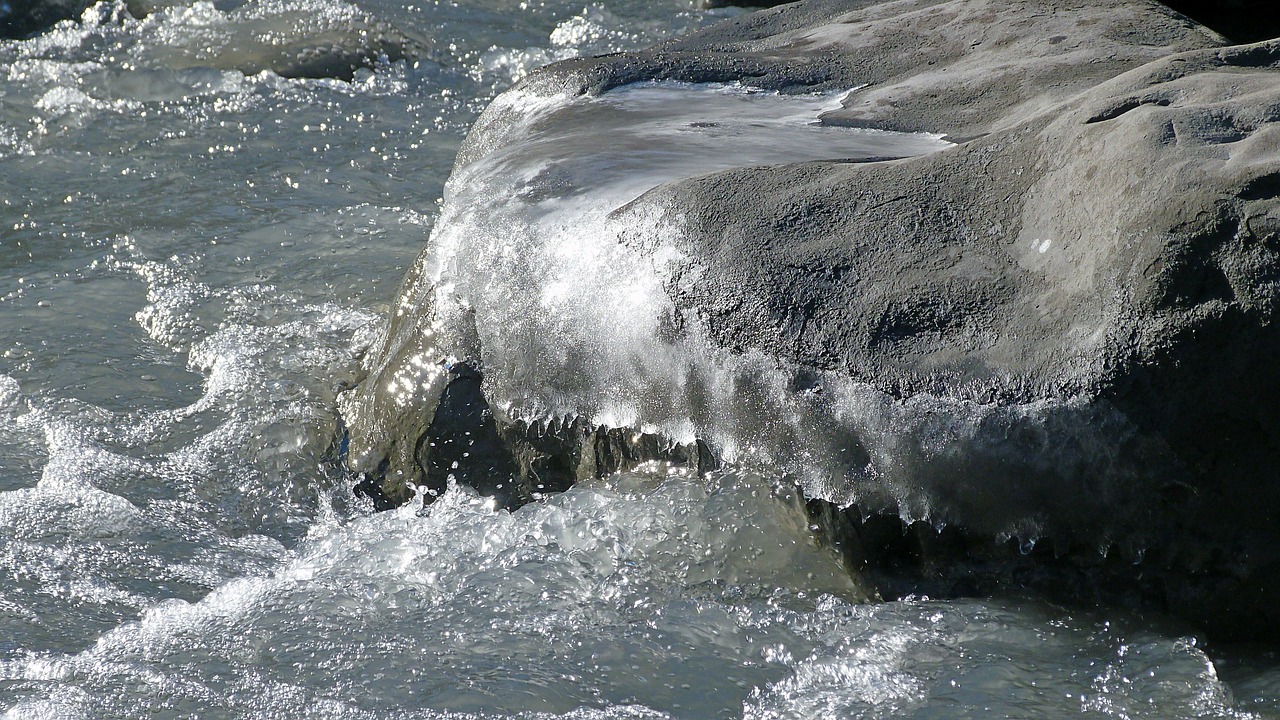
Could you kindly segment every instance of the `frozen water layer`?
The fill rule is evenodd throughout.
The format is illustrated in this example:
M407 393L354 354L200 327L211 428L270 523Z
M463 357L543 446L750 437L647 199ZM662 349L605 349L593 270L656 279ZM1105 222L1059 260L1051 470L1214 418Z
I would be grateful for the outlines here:
M786 95L730 85L663 82L629 85L598 96L546 93L524 86L496 98L474 128L446 187L445 201L426 250L406 280L369 389L345 401L356 463L377 462L391 444L412 449L418 438L397 442L385 429L406 413L419 417L443 388L442 369L457 359L473 359L485 366L490 400L532 416L580 414L605 425L642 425L686 441L696 433L718 440L729 458L737 441L724 426L687 406L700 387L726 397L739 393L714 366L717 352L691 334L685 343L669 343L674 310L663 288L668 265L682 262L671 233L679 231L676 219L653 216L620 218L617 211L662 183L739 166L830 160L870 161L940 151L952 146L940 136L824 126L818 118L839 104L839 94Z
M649 82L624 86L596 97L538 97L516 90L494 101L498 112L508 108L532 113L510 133L521 137L454 173L459 183L470 183L476 174L526 177L528 185L524 198L536 200L590 192L594 197L626 201L664 182L740 167L824 160L871 160L908 157L943 150L953 145L940 135L830 126L819 121L823 113L839 108L843 93L788 95L738 85Z
M822 160L870 161L940 151L952 146L936 135L824 126L819 116L839 105L839 94L786 95L731 85L662 82L630 85L593 97L515 89L497 98L477 124L446 187L445 202L427 249L405 283L382 357L391 359L376 375L382 396L370 401L407 409L440 390L439 369L452 359L482 356L493 400L537 415L583 413L604 424L644 423L686 440L696 431L688 408L678 407L691 385L722 386L715 371L702 372L714 351L693 341L676 346L662 339L674 311L663 289L665 266L681 261L670 239L678 224L665 217L617 218L617 210L661 183L734 167ZM386 437L362 438L362 429L398 412L353 397L346 411L356 429L356 458L377 456L368 446ZM479 348L469 338L459 316L474 316Z

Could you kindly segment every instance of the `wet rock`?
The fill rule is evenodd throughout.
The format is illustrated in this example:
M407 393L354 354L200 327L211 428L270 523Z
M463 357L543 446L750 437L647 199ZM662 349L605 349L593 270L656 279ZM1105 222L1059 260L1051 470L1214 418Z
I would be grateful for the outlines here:
M1271 219L1280 207L1277 185L1280 43L1178 53L1155 61L1030 117L1016 103L1000 114L931 118L935 130L980 136L950 151L891 163L813 165L733 171L661 187L638 205L657 205L683 221L681 252L695 260L670 286L678 308L707 320L712 336L725 347L761 349L794 363L844 374L907 403L924 395L1006 407L1072 401L1119 413L1137 444L1106 449L1101 455L1146 459L1128 469L1096 458L1051 470L1007 452L993 465L967 447L964 462L899 449L873 481L897 480L932 517L993 538L1018 524L989 503L1029 519L1027 533L1063 538L1069 547L1116 542L1145 550L1146 595L1229 636L1275 626L1259 609L1276 600L1271 575L1280 541L1272 510L1280 504L1275 468L1280 452L1280 383L1272 361L1280 347L1275 321L1280 253ZM900 108L924 101L916 80L852 94L831 121L902 128ZM1007 448L1017 447L1016 434L1038 432L1030 422L1012 427ZM840 267L840 281L812 271Z
M83 0L0 0L0 39L23 39L40 33L61 21L80 17L81 13L93 3Z
M561 492L581 481L601 478L645 465L658 464L670 470L683 470L701 474L715 469L720 465L706 443L679 444L652 433L591 424L581 418L554 420L524 420L493 411L483 394L481 375L466 365L451 368L429 427L399 438L401 442L417 438L411 462L394 467L384 456L375 468L363 470L355 492L371 499L378 510L399 506L413 497L415 486L424 491L424 503L429 504L455 482L472 488L484 496L494 498L495 505L511 511L548 493Z
M505 509L513 510L547 493L562 492L578 481L601 478L648 463L660 463L670 469L684 469L701 474L717 468L717 462L705 443L675 444L651 433L593 425L580 418L553 421L528 421L493 412L482 392L482 375L467 364L459 363L445 370L441 393L429 425L403 439L415 441L410 465L395 475L384 457L378 467L364 473L355 490L372 500L378 509L394 508L413 497L413 486L420 486L428 505L454 482L473 488Z
M855 88L822 121L833 126L943 133L958 145L930 155L877 162L823 162L736 169L661 185L614 214L642 229L654 217L675 231L660 244L622 236L650 266L661 265L672 321L653 347L708 342L730 375L739 358L767 358L787 392L739 382L740 415L738 439L821 471L803 481L808 495L896 522L919 537L905 550L890 530L825 516L866 564L910 556L916 577L942 574L939 587L964 585L945 566L1009 567L991 547L1037 539L1057 557L1079 558L1095 588L1120 583L1134 561L1145 579L1129 589L1224 632L1254 632L1280 595L1269 580L1280 559L1280 488L1274 470L1280 449L1280 334L1273 319L1280 301L1280 42L1228 47L1222 36L1152 2L921 0L890 3L812 0L743 16L645 51L562 63L531 76L516 90L536 97L599 93L638 81L733 82L788 92ZM387 343L364 390L350 400L366 469L389 457L391 471L421 475L426 466L403 453L439 406L430 393L394 409L382 390L406 375L404 355L430 346L441 324L428 304L429 282L410 276ZM512 107L497 107L479 120L458 157L461 168L511 141ZM575 468L582 458L553 443L540 450L544 464ZM482 387L501 438L510 400ZM718 451L714 412L689 419ZM466 358L486 357L474 330L475 346L460 348L454 332L445 351ZM1223 594L1248 590L1266 600L1225 604ZM1032 557L1022 578L1045 565ZM658 251L682 261L657 263Z
M350 82L360 70L376 68L380 63L391 63L404 60L411 61L425 57L429 43L411 37L374 18L359 14L334 25L313 31L301 29L293 41L280 47L259 47L246 43L247 52L234 57L234 68L248 74L269 70L285 78L335 79Z

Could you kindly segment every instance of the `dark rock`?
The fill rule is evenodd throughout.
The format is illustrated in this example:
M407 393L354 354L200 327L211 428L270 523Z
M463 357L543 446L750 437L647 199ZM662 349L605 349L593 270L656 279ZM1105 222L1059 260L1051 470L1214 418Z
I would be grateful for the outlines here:
M1133 487L1134 512L1154 497L1181 507L1188 523L1212 522L1245 547L1271 536L1269 504L1280 499L1273 468L1280 425L1277 376L1269 368L1280 339L1274 325L1280 247L1267 219L1280 211L1274 187L1276 102L1280 102L1280 43L1181 54L1155 62L1085 93L1054 112L935 155L877 164L826 164L740 170L685 181L654 191L637 205L657 205L684 218L681 250L694 261L680 270L702 280L671 279L676 306L706 318L713 337L724 346L760 348L789 362L839 372L901 400L922 395L1009 406L1075 398L1100 409L1089 424L1114 423L1117 432L1137 432L1121 457L1160 465L1159 474ZM1077 508L1091 505L1085 474L1105 470L1087 463L1063 472L1059 482L1078 487ZM931 461L906 464L916 483L931 483ZM941 474L928 495L944 493L958 467ZM800 303L804 325L791 333L787 314ZM825 279L807 268L841 267L840 280ZM1141 476L1144 468L1115 465L1107 474ZM1064 507L1024 510L1062 517ZM1011 487L1032 468L1022 467L1007 478ZM1119 498L1099 498L1098 512ZM1110 419L1113 407L1131 425ZM971 453L972 471L985 471Z
M187 52L166 58L166 65L171 68L206 66L236 70L248 75L269 71L287 78L333 79L351 82L359 71L372 69L383 63L417 59L426 55L426 44L363 12L356 12L347 17L323 18L311 25L274 8L268 10L255 3L225 10L236 19L231 25L238 32L220 52L212 56L198 47L186 48ZM283 38L274 42L263 42L263 36Z
M376 469L363 473L355 492L370 498L379 511L401 505L413 496L413 486L420 485L428 505L454 482L467 486L484 496L494 498L498 507L513 510L547 493L562 492L580 481L600 478L649 463L660 463L671 469L682 468L700 474L718 468L718 462L704 442L680 445L654 434L589 424L581 418L558 421L524 421L494 414L482 392L480 375L468 366L452 367L431 424L418 438L411 466L394 474L385 457Z
M580 417L555 419L522 418L494 407L484 394L482 374L469 362L430 363L425 347L440 338L451 338L446 345L464 357L480 358L474 317L467 312L438 318L429 299L428 286L419 282L420 264L407 277L402 292L411 295L422 312L395 314L376 358L380 361L374 377L343 397L347 426L344 459L361 476L356 491L370 498L379 510L400 505L414 497L416 487L422 487L428 504L453 481L466 485L511 510L543 494L564 491L578 481L597 478L652 462L705 474L719 465L706 442L676 443L652 433L602 426Z
M1274 565L1259 567L1241 577L1238 566L1219 552L1214 562L1197 571L1176 570L1148 560L1144 553L1116 547L1092 548L1046 540L1038 542L973 533L953 525L938 527L923 521L907 521L890 512L864 512L858 505L842 508L821 500L810 500L807 509L820 542L839 551L848 570L862 577L884 601L923 596L938 598L975 597L1035 592L1056 602L1087 610L1101 607L1122 608L1151 617L1152 612L1176 623L1193 622L1198 628L1178 628L1177 633L1205 631L1215 640L1277 640L1273 624L1278 570Z
M1272 0L1161 0L1164 4L1220 33L1234 43L1251 43L1280 37L1280 17Z
M902 400L927 395L1009 407L1072 398L1124 419L1110 422L1135 441L1103 452L1122 463L1107 466L1084 451L1073 465L1046 469L1001 450L994 465L968 447L960 463L900 454L888 473L923 491L922 505L941 508L936 517L983 535L999 532L989 508L969 504L999 502L1073 545L1092 539L1144 546L1162 601L1225 634L1257 632L1268 600L1260 599L1280 547L1274 510L1280 503L1275 461L1280 457L1280 381L1274 365L1280 342L1275 322L1280 256L1273 219L1280 211L1276 148L1280 138L1280 43L1176 54L1097 86L1051 112L987 134L952 151L890 163L749 169L684 181L643 199L684 218L683 249L701 283L671 281L676 306L702 317L723 346L760 349L802 365L838 371ZM863 123L897 125L866 100L845 105ZM999 500L957 479L976 474L1002 488ZM837 266L846 282L830 282L804 269ZM804 318L799 332L788 331L797 304ZM726 301L742 295L759 299L750 304ZM1028 422L1015 433L1036 432Z
M240 63L237 68L248 75L263 70L270 70L285 78L336 79L351 82L360 69L373 69L380 63L414 60L424 55L422 44L398 31L377 21L369 20L341 33L333 33L331 37L308 37L304 42L278 50L261 58Z

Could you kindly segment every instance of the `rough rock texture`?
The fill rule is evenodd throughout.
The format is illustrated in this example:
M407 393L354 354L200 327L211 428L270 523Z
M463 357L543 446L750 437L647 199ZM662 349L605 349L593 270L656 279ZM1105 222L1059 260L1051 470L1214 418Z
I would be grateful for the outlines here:
M1273 320L1280 294L1280 43L1176 54L1131 71L1047 112L1015 124L997 117L989 133L949 152L892 163L748 169L691 180L655 191L646 201L679 210L699 283L671 282L677 305L702 317L725 346L760 348L803 365L837 369L902 399L923 393L1004 405L1071 396L1118 409L1146 437L1164 447L1165 469L1143 492L1153 513L1133 518L1142 528L1161 527L1146 563L1203 575L1198 584L1180 588L1175 607L1226 624L1264 622L1259 608L1274 600L1280 448L1280 385L1275 366L1280 337ZM845 104L858 121L893 126L899 121L874 98ZM1108 488L1107 478L1062 477L1083 494ZM1110 497L1081 497L1089 512L1105 512ZM942 476L932 492L943 494L952 480ZM929 467L918 467L916 480L929 484ZM1047 501L1043 513L1070 513Z
M1116 408L1146 436L1167 447L1168 469L1146 492L1155 514L1135 521L1164 523L1169 542L1152 550L1149 562L1213 575L1202 610L1228 607L1259 595L1235 586L1274 583L1280 442L1280 384L1274 364L1280 341L1274 319L1280 285L1280 43L1177 54L1125 74L1048 113L942 153L893 163L752 169L699 178L661 189L646 199L681 212L699 283L672 282L677 305L703 317L726 346L759 347L801 364L839 370L902 399L925 392L991 404L1075 396ZM1104 513L1105 498L1082 498L1083 505Z
M852 468L827 499L859 501L860 511L819 508L815 514L856 565L913 553L921 577L944 565L1007 568L994 548L1020 522L1048 539L1032 566L1074 562L1095 585L1132 580L1137 594L1226 634L1276 627L1280 605L1280 484L1276 469L1280 448L1280 331L1274 321L1280 284L1280 42L1228 47L1223 37L1152 1L810 0L731 20L647 51L560 63L525 80L524 93L601 93L636 80L735 81L785 92L855 87L824 123L945 134L959 145L932 155L880 162L825 162L737 169L660 186L617 213L662 214L678 229L676 251L689 261L672 269L665 284L677 314L673 333L706 331L713 344L733 354L763 353L791 372L836 377L883 399L877 438L855 423L848 437ZM922 538L913 551L876 552L888 535L861 515L893 518L896 502L947 528L944 542ZM482 116L461 152L459 167L512 140L510 108ZM440 388L427 408L394 432L412 439L440 413ZM389 472L424 476L429 463L408 453L404 439ZM496 412L493 433L500 437L522 423ZM389 495L398 487L385 469L369 482ZM544 444L539 455L564 467L566 453ZM975 576L955 569L947 584L953 591ZM522 446L501 440L494 446L516 458ZM382 414L376 391L366 414ZM822 392L801 382L794 392Z
M809 0L734 18L643 51L562 62L525 80L523 86L543 92L599 93L621 85L654 79L693 82L740 82L755 87L793 92L863 88L848 97L845 110L832 113L827 122L905 131L942 132L959 141L1014 126L1036 116L1049 115L1067 99L1125 71L1176 52L1225 44L1220 36L1155 2L1130 1L1110 3L1084 1L994 2L927 0ZM503 136L488 126L504 122L500 115L486 114L473 132L457 163L462 166Z
M1053 114L957 146L952 151L892 162L749 168L684 181L655 190L638 204L656 203L683 216L685 248L693 262L670 283L678 306L715 318L709 325L722 344L767 348L770 353L813 367L836 368L900 397L926 392L989 402L1107 393L1134 413L1197 389L1156 377L1239 342L1241 352L1213 359L1216 365L1267 360L1265 338L1276 303L1274 247L1280 128L1276 44L1185 53L1152 63L1086 93ZM698 273L700 281L682 283L680 274Z
M700 6L706 8L716 8L737 6L740 7L773 7L791 2L793 0L701 0Z

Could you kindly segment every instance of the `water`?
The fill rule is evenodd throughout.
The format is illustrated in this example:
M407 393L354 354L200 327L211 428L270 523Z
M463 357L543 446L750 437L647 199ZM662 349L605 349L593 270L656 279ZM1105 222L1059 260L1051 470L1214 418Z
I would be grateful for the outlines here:
M430 506L375 514L331 461L340 392L357 378L361 358L376 341L397 286L438 221L438 201L463 134L490 99L528 69L557 58L642 46L715 18L680 1L346 3L335 1L157 3L139 20L122 4L103 4L33 40L0 42L0 710L6 718L263 717L589 718L842 717L1252 717L1280 713L1280 676L1270 651L1208 650L1178 628L1116 612L1082 613L1023 597L959 601L864 602L870 592L811 540L796 493L776 479L739 470L700 479L657 466L590 484L506 515L461 487ZM623 197L658 179L641 143L609 163L580 169ZM675 132L664 95L689 89L651 86L597 104L603 112L647 113L654 133ZM781 118L805 116L829 97L779 104ZM627 158L636 164L613 184L603 173ZM722 87L708 102L739 102L744 97ZM316 63L315 47L339 47Z

